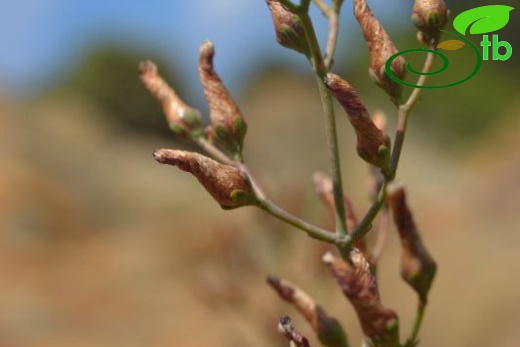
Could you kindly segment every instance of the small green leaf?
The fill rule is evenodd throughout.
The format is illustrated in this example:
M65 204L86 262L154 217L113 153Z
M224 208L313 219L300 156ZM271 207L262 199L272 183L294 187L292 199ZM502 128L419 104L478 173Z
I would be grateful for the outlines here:
M509 20L509 12L515 8L503 5L489 5L485 6L477 7L463 12L456 17L453 22L453 25L456 30L464 36L467 28L470 27L469 34L484 34L496 31L506 26Z
M437 47L438 49L449 50L457 50L463 47L466 44L462 41L458 40L447 40L438 44Z

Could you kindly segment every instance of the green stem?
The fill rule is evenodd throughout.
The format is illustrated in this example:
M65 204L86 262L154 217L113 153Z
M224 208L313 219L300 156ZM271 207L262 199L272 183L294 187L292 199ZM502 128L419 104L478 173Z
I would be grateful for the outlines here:
M416 342L423 320L426 307L426 303L422 301L420 301L418 305L414 323L412 330L412 331L409 338L405 344L404 347L412 347L416 345Z
M339 30L339 15L341 7L343 0L332 1L332 6L330 7L328 16L329 20L329 32L327 44L325 54L325 59L324 63L328 72L330 70L333 64Z
M334 234L324 229L320 228L305 221L293 215L279 207L268 199L264 199L259 201L258 206L259 207L273 216L293 226L306 232L310 237L326 242L330 243L334 243L336 239Z
M326 124L325 128L327 137L327 145L330 169L330 173L333 184L333 191L335 206L335 217L336 233L339 239L345 237L348 233L345 211L343 200L343 192L341 174L341 168L339 156L339 150L335 118L331 95L324 84L323 79L327 71L324 63L311 20L308 13L304 12L299 15L301 21L305 31L306 38L309 44L310 49L310 53L308 57L315 73L323 109L326 119Z
M200 147L209 154L222 163L228 165L233 166L237 166L236 162L230 158L220 150L211 143L207 141L204 137L200 136L191 139Z
M385 178L383 182L376 198L374 202L369 209L363 218L352 232L352 233L347 236L346 240L343 241L342 247L349 248L358 240L364 237L370 229L375 218L384 204L386 200L387 195L386 188L389 181Z
M408 117L420 99L423 88L415 88L410 95L406 103L399 106L397 124L393 149L390 161L390 166L394 177L398 166L406 132ZM429 72L433 66L435 54L431 53L428 53L423 68L423 73ZM417 85L420 86L424 86L429 75L421 75L418 80ZM434 45L431 49L435 49Z
M388 177L386 175L377 197L362 220L351 234L342 241L338 240L345 247L349 247L355 242L364 236L370 228L373 221L379 212L386 199L386 187L395 177L396 172L402 149L407 126L408 117L411 112L419 100L422 92L422 88L415 88L405 103L399 107L397 125L392 154L391 153L390 165L392 174ZM423 73L430 71L433 65L435 55L432 53L428 53L423 69ZM421 75L416 85L423 86L426 82L428 75Z
M333 244L336 240L335 235L329 231L309 223L295 216L284 210L268 199L246 165L241 161L234 161L228 157L219 149L202 137L197 137L192 139L208 153L224 164L236 167L242 171L248 179L252 187L258 201L257 206L277 218L297 228L306 232L310 237Z

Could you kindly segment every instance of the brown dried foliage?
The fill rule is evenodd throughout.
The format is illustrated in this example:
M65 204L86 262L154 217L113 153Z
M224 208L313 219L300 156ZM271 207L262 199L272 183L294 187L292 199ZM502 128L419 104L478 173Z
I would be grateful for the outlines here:
M205 41L200 45L199 58L199 75L209 107L211 124L207 129L208 134L211 139L217 139L225 148L233 153L241 153L243 145L243 141L247 130L247 126L238 107L227 89L214 69L213 59L215 54L214 45L209 41Z
M383 306L381 302L379 293L374 275L371 273L369 264L361 252L353 248L350 254L351 265L330 253L326 253L323 257L323 261L328 264L340 287L355 309L365 335L375 341L379 341L379 346L391 346L398 345L399 340L398 327L398 318L394 311Z
M385 66L388 59L398 51L394 44L384 29L367 4L365 0L354 0L354 14L363 32L364 37L368 47L369 55L369 73L377 85L381 88L385 90L395 104L399 104L401 99L402 85L389 78L385 70ZM405 69L405 62L402 57L398 57L391 63L391 68L395 75L400 79L404 79Z
M250 185L241 171L234 167L222 164L198 153L178 150L161 149L154 152L154 157L159 163L173 165L184 171L188 172L195 176L198 180L216 201L220 204L223 209L231 209L247 205L254 204L255 200Z
M325 78L325 84L342 106L346 112L349 120L356 132L357 142L356 146L358 155L367 162L384 170L387 170L389 158L388 154L390 145L389 139L374 123L369 115L368 111L357 94L357 93L347 81L332 73L328 73ZM381 151L383 145L387 148L386 153Z
M404 187L400 183L394 182L388 189L388 202L391 209L394 221L398 230L402 248L401 267L401 276L419 295L421 301L425 303L427 300L427 296L436 272L437 265L425 247L422 241L410 210L407 205Z
M185 135L195 130L201 129L202 123L200 112L198 110L187 105L183 101L159 74L157 67L153 62L147 60L139 64L139 73L141 81L154 98L156 99L161 106L170 128L178 135Z

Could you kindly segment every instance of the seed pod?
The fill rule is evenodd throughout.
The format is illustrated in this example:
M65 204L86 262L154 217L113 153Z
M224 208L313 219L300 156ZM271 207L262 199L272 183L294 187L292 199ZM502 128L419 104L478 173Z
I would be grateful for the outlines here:
M404 187L399 182L393 182L388 188L388 202L392 211L394 221L398 230L402 248L401 267L401 276L418 294L421 301L426 303L428 294L437 269L437 265L425 247L417 229L410 210L407 205Z
M320 341L324 346L331 347L340 347L346 345L346 335L340 323L334 318L328 315L322 307L316 304L315 300L300 288L290 282L270 275L266 280L269 284L278 294L282 299L294 305L311 325L313 329L317 334Z
M367 44L369 53L369 74L377 86L385 90L394 104L399 105L401 100L402 89L402 85L392 80L386 73L385 66L388 59L398 51L394 44L367 4L365 0L354 0L354 14L363 32L364 38ZM405 73L405 60L401 57L394 59L391 65L391 69L396 77L403 81Z
M418 40L429 46L433 40L435 44L438 42L442 33L440 30L444 28L448 20L448 10L444 0L415 0L413 8L412 20L418 29Z
M325 78L324 83L343 107L347 114L350 122L355 130L357 139L357 153L362 159L375 166L381 168L384 174L390 174L389 163L390 140L381 130L377 128L364 105L354 89L344 80L332 73L328 73Z
M174 133L181 136L195 136L203 134L202 121L200 113L198 110L187 105L179 98L175 92L159 74L157 67L153 62L148 60L140 63L139 68L140 79L144 85L161 106L169 126Z
M276 0L266 0L267 5L270 10L276 34L276 38L278 43L283 46L301 53L307 55L309 51L309 47L305 36L305 32L300 20L297 15L284 8L280 2Z
M199 74L207 101L209 106L211 123L207 129L210 139L215 139L229 151L233 154L240 156L242 150L244 138L247 130L247 126L238 107L225 86L214 69L213 58L215 53L214 46L210 41L205 41L200 45L199 66Z
M241 171L234 167L222 164L198 153L185 151L165 149L159 149L152 154L159 163L173 165L184 171L188 172L195 176L198 180L216 201L220 204L223 209L232 209L244 206L255 204L256 200L252 189L249 183Z
M355 309L363 331L365 335L375 342L377 346L399 346L398 317L394 311L383 306L381 302L376 280L370 270L369 263L357 249L353 248L350 253L351 265L329 252L324 255L322 259L330 268L340 287L344 294L349 300Z

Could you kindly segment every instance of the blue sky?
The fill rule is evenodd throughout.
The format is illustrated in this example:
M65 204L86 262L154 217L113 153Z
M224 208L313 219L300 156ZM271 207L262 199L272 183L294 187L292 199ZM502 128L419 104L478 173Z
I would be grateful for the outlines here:
M277 58L293 60L296 65L305 63L300 57L276 45L269 15L264 0L180 0L35 0L18 0L3 3L0 13L0 40L3 48L0 57L0 86L18 94L37 88L50 79L62 75L95 43L113 40L121 43L140 46L163 54L180 68L184 77L193 80L197 74L196 69L198 46L205 39L210 39L215 43L217 51L216 62L219 71L225 80L240 80L255 62L255 58L263 57L267 54L276 54ZM384 0L369 2L383 21L404 22L408 25L412 1L397 2L391 7ZM351 4L346 0L341 25L355 28L355 21L351 13ZM325 39L327 23L316 10L317 32Z

